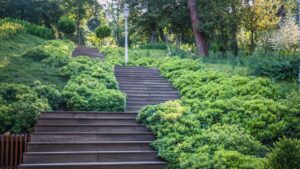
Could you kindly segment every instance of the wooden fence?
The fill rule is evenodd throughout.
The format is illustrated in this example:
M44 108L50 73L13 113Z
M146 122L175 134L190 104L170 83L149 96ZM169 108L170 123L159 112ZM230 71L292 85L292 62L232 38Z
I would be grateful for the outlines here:
M13 134L9 135L0 135L0 169L17 169L17 166L21 163L22 163L23 158L23 154L26 150L26 143L30 141L30 135L22 135L24 134L16 135Z

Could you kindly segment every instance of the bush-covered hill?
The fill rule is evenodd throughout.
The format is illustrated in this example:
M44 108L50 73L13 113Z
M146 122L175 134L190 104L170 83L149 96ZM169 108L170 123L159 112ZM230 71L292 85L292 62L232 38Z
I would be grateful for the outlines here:
M146 125L157 135L157 139L153 144L155 148L159 150L161 156L169 161L169 168L175 169L224 168L246 168L250 169L271 168L278 162L278 157L286 153L286 158L294 164L286 162L288 167L282 168L297 168L299 161L294 154L300 153L299 141L295 140L282 139L278 144L283 146L270 151L271 145L283 136L296 139L300 138L300 120L299 116L300 108L300 93L290 83L276 82L268 78L250 76L248 67L234 67L219 63L215 64L204 62L200 59L184 59L176 57L167 57L165 52L156 50L132 50L130 56L130 65L150 66L159 68L162 75L169 79L176 88L180 91L182 98L178 100L155 106L148 106L140 111L137 120ZM123 65L123 50L106 50L108 61ZM284 88L281 86L289 86ZM285 146L289 148L281 148Z
M0 20L0 29L4 29L6 33L0 35L1 42L0 45L0 132L25 133L31 131L41 111L50 110L68 110L101 111L123 111L125 107L126 98L124 94L118 90L118 85L113 73L113 65L102 61L84 56L72 58L71 54L76 45L73 42L65 40L45 40L43 36L38 37L40 31L46 31L49 29L22 21L12 20Z

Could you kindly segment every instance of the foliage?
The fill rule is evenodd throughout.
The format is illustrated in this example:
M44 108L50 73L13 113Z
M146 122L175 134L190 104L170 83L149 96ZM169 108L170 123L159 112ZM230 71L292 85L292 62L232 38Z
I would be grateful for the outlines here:
M33 59L31 60L37 61L41 61L51 56L43 50L38 48L36 48L34 49L29 51L23 55L23 57Z
M81 56L83 57L77 57L71 60L66 66L62 67L61 72L62 75L67 77L69 78L74 76L78 76L82 74L88 75L94 78L96 78L102 83L109 89L117 89L117 82L112 70L113 70L112 66L108 64L104 63L102 63L98 60L94 60L87 57Z
M285 18L283 22L280 24L280 28L273 33L269 41L269 42L274 50L283 51L297 50L298 44L300 37L300 31L299 27L297 23L293 17L288 17L290 18Z
M63 17L59 20L58 25L58 29L62 32L66 34L71 34L75 32L75 22L72 20L66 17Z
M148 43L140 45L140 48L143 49L154 49L167 50L167 45L164 43Z
M125 97L120 91L113 89L107 89L105 85L100 81L96 78L95 78L83 73L82 75L72 77L68 82L63 91L64 96L66 101L67 107L70 110L77 110L92 111L90 110L99 111L124 111L125 107Z
M5 18L7 19L1 19L0 22L0 29L1 31L0 38L10 38L22 32L26 32L33 35L46 39L50 39L54 38L54 34L53 34L52 30L49 29L43 26L36 25L29 22L19 20L15 19Z
M106 26L99 26L95 29L95 33L96 35L99 39L103 39L109 37L111 35L111 31L110 27Z
M37 24L42 25L42 24L49 28L53 27L52 26L57 24L58 20L63 13L63 12L60 7L60 3L58 1L54 0L44 0L40 1L32 0L1 0L0 4L1 8L0 13L0 18L11 17L9 18L14 18L22 20L25 20L29 22Z
M283 138L276 142L275 144L268 155L267 160L268 158L268 165L271 167L269 168L278 169L292 169L300 168L300 140Z
M251 61L250 68L251 66L252 70L251 74L253 75L260 76L264 76L276 79L277 80L292 80L297 78L299 69L300 59L297 57L277 57L267 58L264 57L260 58L255 58L257 59Z
M287 135L293 137L299 137L299 93L297 92L287 95L292 89L283 92L280 85L267 78L250 76L251 71L241 73L227 67L235 66L238 67L247 66L249 70L253 70L250 66L258 58L238 58L229 60L223 59L208 61L201 59L194 59L188 58L182 59L178 57L166 57L166 51L146 50L133 50L130 53L130 60L129 65L138 66L147 66L156 67L160 69L161 74L170 80L175 88L179 90L182 97L180 100L166 103L155 106L148 106L139 111L137 120L144 124L154 132L158 139L152 145L158 150L160 155L169 162L168 168L261 168L267 167L267 161L268 147L275 141L283 135ZM105 49L106 57L107 61L117 64L123 64L122 58L123 54L122 50Z
M2 83L0 86L0 96L2 104L1 108L0 119L1 125L0 123L1 128L0 133L2 133L6 131L10 131L14 133L19 133L30 132L35 124L40 112L45 110L49 110L51 109L46 99L39 97L37 93L31 88L25 85L16 84L12 84Z

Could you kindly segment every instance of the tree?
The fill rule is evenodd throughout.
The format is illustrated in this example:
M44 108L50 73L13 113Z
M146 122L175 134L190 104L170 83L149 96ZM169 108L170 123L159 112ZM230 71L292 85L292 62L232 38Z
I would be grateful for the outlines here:
M0 18L9 17L11 18L24 20L38 24L43 24L47 27L50 28L57 25L59 18L63 15L63 11L61 10L59 1L57 0L42 0L38 1L34 0L2 0L0 3L1 8L0 11Z
M75 26L75 24L73 20L69 18L65 17L64 17L60 19L58 25L59 32L60 31L64 33L64 34L68 36L68 35L72 34L76 31Z
M76 26L77 40L77 44L80 46L84 44L82 35L82 31L81 27L84 17L86 17L89 9L93 6L98 5L98 4L97 0L63 0L62 5L65 10L70 17L75 20Z
M258 31L271 30L276 28L277 27L280 20L278 13L279 10L282 5L281 0L254 0L256 1L251 0L250 2L245 9L244 12L243 24L246 29L246 30L250 31L250 52L253 52L255 48L256 44L255 42L257 37L256 38L257 34Z
M199 28L199 27L201 24L200 19L199 19L197 10L196 1L194 0L187 0L188 6L190 13L193 30L195 38L197 53L202 56L207 56L208 54L208 49L206 41L203 33Z
M95 32L96 36L100 39L103 39L110 36L111 35L111 31L110 27L106 26L100 26L96 28Z

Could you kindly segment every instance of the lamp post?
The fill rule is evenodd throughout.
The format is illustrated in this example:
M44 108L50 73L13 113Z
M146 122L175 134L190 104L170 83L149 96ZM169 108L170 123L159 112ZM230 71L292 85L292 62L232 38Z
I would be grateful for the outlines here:
M299 29L300 27L300 0L298 0L298 19ZM300 88L300 64L299 66L299 72L298 76L299 90ZM300 52L300 38L299 40L299 54ZM299 33L300 35L300 32Z
M128 61L128 25L129 9L128 4L126 4L124 5L124 9L125 25L125 64L127 67Z

